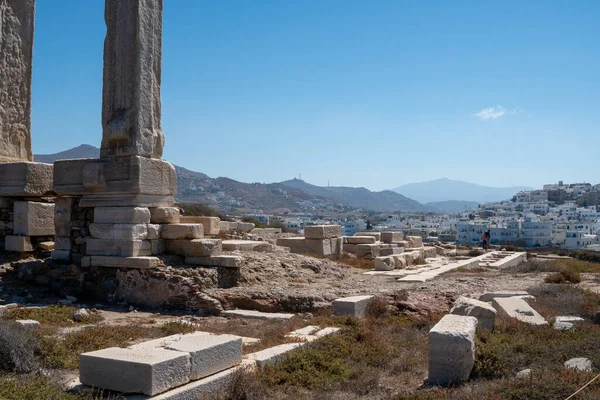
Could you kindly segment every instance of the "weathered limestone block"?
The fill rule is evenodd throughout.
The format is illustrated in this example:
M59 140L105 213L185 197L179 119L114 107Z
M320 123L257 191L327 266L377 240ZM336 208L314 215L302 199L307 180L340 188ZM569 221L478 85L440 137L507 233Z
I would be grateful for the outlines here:
M11 252L30 252L34 251L33 244L32 246L31 238L27 236L20 236L7 235L5 238L5 250Z
M388 257L376 257L375 260L375 271L390 271L395 269L395 261L394 257L390 256L386 256Z
M423 249L425 258L435 258L437 255L436 248L434 247L424 247Z
M35 0L2 0L0 4L0 72L0 130L0 162L33 161L33 156L31 142L31 100L32 60L34 33Z
M393 256L395 260L395 269L403 269L407 267L407 261L405 257L403 257L403 254L399 254L401 255L395 255Z
M230 227L230 222L228 221L220 221L219 226L220 231L222 232L226 232L232 229Z
M510 297L529 296L529 293L525 291L498 291L494 292L487 292L481 295L479 298L480 301L489 302L491 302L494 298L498 297L503 298Z
M304 234L305 238L310 239L325 239L336 238L341 236L341 225L319 225L317 226L306 226L304 229Z
M223 250L226 251L253 251L266 252L273 251L273 245L270 243L265 241L243 240L225 240L222 242Z
M55 249L55 242L51 241L46 241L44 242L39 242L38 245L39 249L43 251L49 252Z
M124 240L144 240L148 238L148 224L120 224L98 223L92 223L89 227L90 233L93 238L101 239Z
M324 239L307 239L294 237L296 238L281 238L277 239L277 246L289 247L292 253L301 254L313 254L321 256L330 256L338 253L338 238Z
M497 311L500 316L507 316L532 325L542 325L547 324L547 321L536 311L520 297L494 297L492 301L492 305Z
M189 354L177 351L162 349L153 349L145 351L120 348L109 348L80 355L80 380L83 384L103 389L129 393L140 393L152 396L172 388L189 382L191 363Z
M162 225L158 224L147 224L148 237L146 238L149 240L155 240L159 239L161 235Z
M355 254L356 252L356 244L345 243L344 245L343 243L343 251L347 253L350 253Z
M381 240L381 234L380 232L370 231L366 231L364 232L359 232L354 234L354 236L371 236L375 238L377 242Z
M406 240L402 240L404 241L399 241L395 243L399 246L397 247L402 247L406 249L411 247L411 243Z
M229 318L243 318L248 319L271 320L289 320L293 318L295 314L281 313L273 313L263 312L252 310L237 309L235 310L229 310L221 312L221 316Z
M49 164L28 162L13 162L11 163L0 163L0 196L39 197L52 193L53 171L53 165ZM0 139L2 139L2 132L0 128ZM0 115L0 124L2 123L2 119ZM0 104L0 111L2 106Z
M191 361L190 380L197 380L221 371L235 366L241 364L242 360L242 338L237 336L229 335L209 335L199 336L185 335L179 340L174 342L167 346L167 349L188 353Z
M488 331L493 331L497 313L495 309L490 305L488 303L473 299L468 298L461 296L455 302L450 312L450 314L466 316L471 316L477 318L479 327Z
M140 269L157 268L162 264L159 258L155 257L125 257L103 256L90 256L90 266L99 267L122 268L129 268Z
M192 240L166 240L166 248L169 253L193 257L209 257L221 255L222 251L222 242L218 239L196 239Z
M175 207L159 207L150 209L151 217L150 221L154 224L179 224L181 218L179 209Z
M350 236L348 237L344 237L345 243L352 244L375 244L377 240L374 236Z
M288 343L269 348L255 353L248 354L247 358L256 362L258 368L263 369L267 366L275 364L278 360L282 358L287 353L306 344L298 342L296 343Z
M66 237L70 236L71 232L71 218L73 203L73 198L59 197L56 202L54 212L55 212L54 217L55 232L56 236Z
M194 216L180 216L180 223L201 223L204 227L204 234L212 236L218 235L220 232L220 218L216 217Z
M158 240L150 240L151 246L151 254L154 255L160 255L165 253L166 251L166 241L161 239L156 239Z
M219 256L207 257L186 257L185 262L188 265L209 266L214 267L237 268L241 267L244 263L244 258L240 256L230 255L217 255Z
M133 0L127 1L107 0L105 8L105 18L107 29L104 50L103 104L102 111L103 135L101 149L101 157L136 155L154 158L161 158L165 140L161 128L161 103L160 98L162 47L162 22L163 0Z
M13 227L15 235L34 236L51 236L55 235L54 216L55 205L52 203L47 203L24 201L16 201L14 204L14 223Z
M150 256L151 254L151 243L147 240L121 240L101 239L87 238L86 242L87 244L86 250L88 255L129 257Z
M54 248L55 250L59 250L70 251L72 247L71 237L67 236L56 236L54 244Z
M32 330L36 330L39 329L40 325L40 322L36 320L15 320L15 324L16 323L24 327Z
M352 297L340 298L333 301L332 304L336 315L340 316L344 316L363 317L366 311L368 304L372 301L373 296L354 296Z
M388 256L401 254L404 252L404 248L398 247L393 247L389 248L380 248L380 256Z
M140 224L146 224L150 223L151 214L149 209L144 207L96 207L94 210L94 223L117 223Z
M587 358L573 358L564 362L564 366L569 369L572 369L584 372L592 372L593 368L593 364L592 361Z
M404 239L404 233L402 232L381 232L381 241L385 243L392 243L396 242L401 241Z
M170 224L168 225L163 225L161 233L161 238L164 239L202 239L204 236L204 228L202 224Z
M356 245L356 254L357 258L374 259L380 256L380 250L377 244L360 244Z
M477 320L475 317L454 315L448 314L441 319L429 332L429 374L428 379L429 383L445 386L461 382L469 379L475 360L475 344L474 342L477 324Z
M407 236L406 239L409 243L409 247L412 248L416 248L423 247L423 245L422 238L419 236Z

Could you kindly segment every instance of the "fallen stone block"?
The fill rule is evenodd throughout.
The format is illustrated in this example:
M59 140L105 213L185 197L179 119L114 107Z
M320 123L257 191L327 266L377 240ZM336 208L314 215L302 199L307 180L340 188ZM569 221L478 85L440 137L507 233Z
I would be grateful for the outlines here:
M150 222L154 224L180 224L180 212L178 208L174 207L157 207L155 208L151 208L150 211L151 215Z
M319 225L317 226L306 226L304 229L304 234L305 238L310 239L325 239L336 238L341 236L341 225Z
M364 316L367 308L373 297L373 296L368 295L366 296L356 296L336 299L332 303L336 316L350 316L359 318Z
M398 247L394 247L390 248L380 248L380 256L389 256L401 254L404 252L404 248Z
M404 233L402 232L381 232L380 239L382 242L390 244L395 242L402 241L404 238Z
M268 313L252 310L246 310L238 309L236 310L229 310L221 312L221 316L225 317L234 318L243 318L265 320L289 320L293 318L295 314L279 313Z
M228 255L217 255L219 256L207 257L186 257L185 262L188 265L193 265L213 267L238 268L244 265L244 259L242 256Z
M301 343L290 343L284 344L270 348L254 353L248 354L247 359L255 361L257 365L260 369L264 369L266 366L273 365L287 353L304 345L306 343Z
M395 255L393 256L395 261L395 269L403 269L407 267L408 266L406 258L401 254L399 255Z
M122 240L144 240L148 238L148 224L119 224L97 223L92 223L89 227L91 237L99 239Z
M375 271L390 271L395 269L395 261L394 257L390 256L386 256L388 257L376 257L375 260Z
M409 246L408 247L412 248L416 248L423 247L422 237L418 236L407 236L405 240L409 242Z
M184 335L181 339L167 346L167 349L172 350L189 353L191 365L190 376L190 380L197 380L235 366L241 364L242 360L242 338L237 336L229 335L216 335L194 336Z
M528 296L529 294L528 292L524 291L497 291L493 292L486 292L479 297L479 301L490 302L495 298L502 298L522 296Z
M543 325L548 323L543 317L521 298L517 297L494 297L492 301L492 305L497 311L499 315L507 316L532 325Z
M15 308L18 307L18 304L14 303L10 303L12 304L1 305L0 308L0 317L3 316L6 311L11 308Z
M96 387L102 389L128 393L140 393L152 396L190 381L190 375L191 363L189 354L177 351L162 349L154 349L146 351L118 348L109 348L80 355L80 380L82 384Z
M48 203L25 201L14 201L14 212L13 231L14 235L29 236L55 236L54 216L55 212L55 207L54 203Z
M34 250L31 240L30 236L22 236L7 235L5 238L5 251L12 252L33 252Z
M343 252L354 254L356 253L356 244L345 243L344 245L343 243Z
M356 254L357 258L374 259L380 256L380 250L377 244L360 244L356 245Z
M349 244L375 244L377 240L374 236L347 236L349 237L344 237L344 241Z
M568 322L572 323L577 322L583 322L586 320L585 319L580 317L574 316L557 316L556 318L556 322Z
M555 321L553 325L553 329L560 331L574 331L575 327L573 323L569 322Z
M180 216L180 223L187 223L202 224L204 228L204 235L217 236L220 232L220 218L216 217L194 216Z
M151 245L150 241L144 240L121 240L99 239L87 238L86 243L87 244L86 249L88 255L119 256L124 257L128 257L151 256Z
M117 223L140 224L146 224L150 223L151 215L149 209L144 207L96 207L94 210L94 223Z
M314 254L320 256L330 256L336 254L338 246L338 238L326 239L316 239L294 238L281 238L277 239L277 246L289 247L292 253L301 254Z
M193 240L166 240L166 246L168 253L175 254L186 256L199 257L209 257L221 255L222 251L222 242L218 239L195 239Z
M488 331L493 331L497 312L492 306L485 302L461 296L455 302L449 314L465 316L469 316L477 318L479 327Z
M39 330L40 324L38 321L34 320L17 320L14 322L24 327L33 330L37 330L38 328Z
M156 268L162 265L162 263L159 258L150 256L144 257L126 257L104 256L90 256L90 266L98 267L121 268L146 269Z
M222 243L223 251L259 251L266 252L273 251L273 245L270 243L265 241L243 240L224 240Z
M593 364L592 363L589 359L585 358L573 358L569 360L567 360L564 364L564 366L569 369L572 369L584 372L591 372L593 368Z
M515 378L520 379L528 378L531 374L532 370L530 369L524 369L520 371L515 375Z
M436 248L434 247L424 247L424 258L435 258L437 255Z
M226 232L232 229L230 227L230 222L228 221L220 221L219 226L220 232Z
M366 231L364 232L359 232L354 234L353 236L370 236L375 238L377 242L378 241L381 241L381 232L370 231Z
M474 366L475 358L475 344L474 342L477 324L476 317L453 315L450 314L443 317L429 332L429 370L428 381L432 384L446 386L468 380Z
M202 224L170 224L162 226L161 234L161 238L164 239L176 240L183 239L202 239L204 236L204 228Z

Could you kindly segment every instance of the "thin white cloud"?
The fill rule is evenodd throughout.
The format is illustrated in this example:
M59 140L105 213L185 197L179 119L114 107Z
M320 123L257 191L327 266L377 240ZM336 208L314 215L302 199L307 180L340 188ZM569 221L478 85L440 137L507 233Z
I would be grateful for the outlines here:
M491 107L482 109L482 110L472 115L482 120L498 119L507 113L507 109L500 105Z

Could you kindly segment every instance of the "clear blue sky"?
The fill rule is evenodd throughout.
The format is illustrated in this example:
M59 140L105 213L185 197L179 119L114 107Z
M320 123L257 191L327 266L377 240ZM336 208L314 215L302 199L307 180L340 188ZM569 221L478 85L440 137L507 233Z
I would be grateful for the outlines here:
M164 157L174 163L215 177L224 176L246 182L274 182L298 177L317 185L363 186L375 190L444 177L494 186L525 185L536 186L560 180L600 183L600 1L541 1L259 0L164 0L163 84L162 88L163 128L167 140ZM102 56L105 31L102 0L37 0L33 93L33 145L35 153L54 153L85 143L99 146L101 139L101 104Z

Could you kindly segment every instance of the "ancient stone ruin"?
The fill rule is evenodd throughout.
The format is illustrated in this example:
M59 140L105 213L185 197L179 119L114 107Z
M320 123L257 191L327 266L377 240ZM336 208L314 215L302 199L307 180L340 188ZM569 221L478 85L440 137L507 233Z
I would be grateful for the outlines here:
M0 194L0 241L4 242L5 250L19 252L30 252L41 247L49 249L54 236L53 216L54 212L52 181L53 168L51 164L34 163L31 142L31 90L35 0L0 0Z

